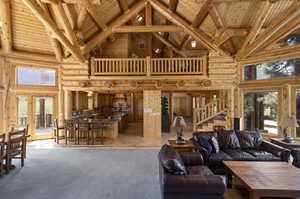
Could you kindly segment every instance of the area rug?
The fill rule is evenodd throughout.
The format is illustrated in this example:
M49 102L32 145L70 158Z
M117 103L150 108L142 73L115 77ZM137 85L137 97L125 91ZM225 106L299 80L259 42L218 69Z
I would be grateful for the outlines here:
M13 161L17 168L6 175L0 178L0 198L11 199L21 198L24 199L160 199L160 193L158 173L158 165L157 156L158 150L151 149L138 149L134 150L122 149L82 148L78 149L70 148L39 149L35 148L29 148L24 168L20 168L19 160Z

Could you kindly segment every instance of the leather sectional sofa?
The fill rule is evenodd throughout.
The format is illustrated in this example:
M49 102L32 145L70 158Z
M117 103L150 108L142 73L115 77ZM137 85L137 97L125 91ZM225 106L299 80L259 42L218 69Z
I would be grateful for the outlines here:
M226 174L226 168L223 163L223 161L288 161L290 154L290 150L281 147L271 143L263 140L259 132L253 131L231 131L209 132L200 132L194 133L191 140L194 144L195 150L201 153L204 159L205 164L216 174L220 174L222 175ZM203 140L203 136L210 138L215 137L219 145L219 149L218 153L214 152L210 153L206 146L202 145L201 140Z
M225 191L226 185L222 177L215 175L208 167L204 165L204 161L202 155L197 152L185 152L179 153L175 151L175 149L168 145L164 145L160 151L158 156L159 162L159 173L162 199L197 199L201 198L210 199L222 199Z

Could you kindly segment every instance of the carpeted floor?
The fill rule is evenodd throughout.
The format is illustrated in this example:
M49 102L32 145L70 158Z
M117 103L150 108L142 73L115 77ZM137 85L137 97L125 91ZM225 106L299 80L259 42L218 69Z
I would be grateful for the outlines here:
M8 175L4 175L0 180L0 199L16 199L20 198L25 199L160 199L160 191L158 177L158 167L157 154L158 150L146 150L106 149L99 148L91 149L86 148L78 149L73 149L69 148L63 149L45 149L29 148L28 155L24 168L20 169L19 159L15 161L17 168Z

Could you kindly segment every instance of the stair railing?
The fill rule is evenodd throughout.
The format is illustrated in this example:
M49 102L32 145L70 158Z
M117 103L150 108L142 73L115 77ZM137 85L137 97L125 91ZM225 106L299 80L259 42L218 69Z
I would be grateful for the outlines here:
M202 124L215 117L222 113L224 113L227 109L225 99L215 99L215 100L211 102L200 107L197 107L193 109L193 122L194 130L195 130L197 126ZM196 100L195 98L194 101Z

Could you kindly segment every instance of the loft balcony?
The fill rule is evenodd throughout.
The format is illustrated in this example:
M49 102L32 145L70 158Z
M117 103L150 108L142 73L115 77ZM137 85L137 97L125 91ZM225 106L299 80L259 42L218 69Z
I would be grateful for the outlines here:
M206 76L207 74L207 57L193 58L153 58L147 57L145 58L92 58L91 63L91 75L96 77L99 76L103 77L112 76L116 76L120 77L124 76L143 77L147 77L151 79L151 77L166 76L195 76L193 77Z

